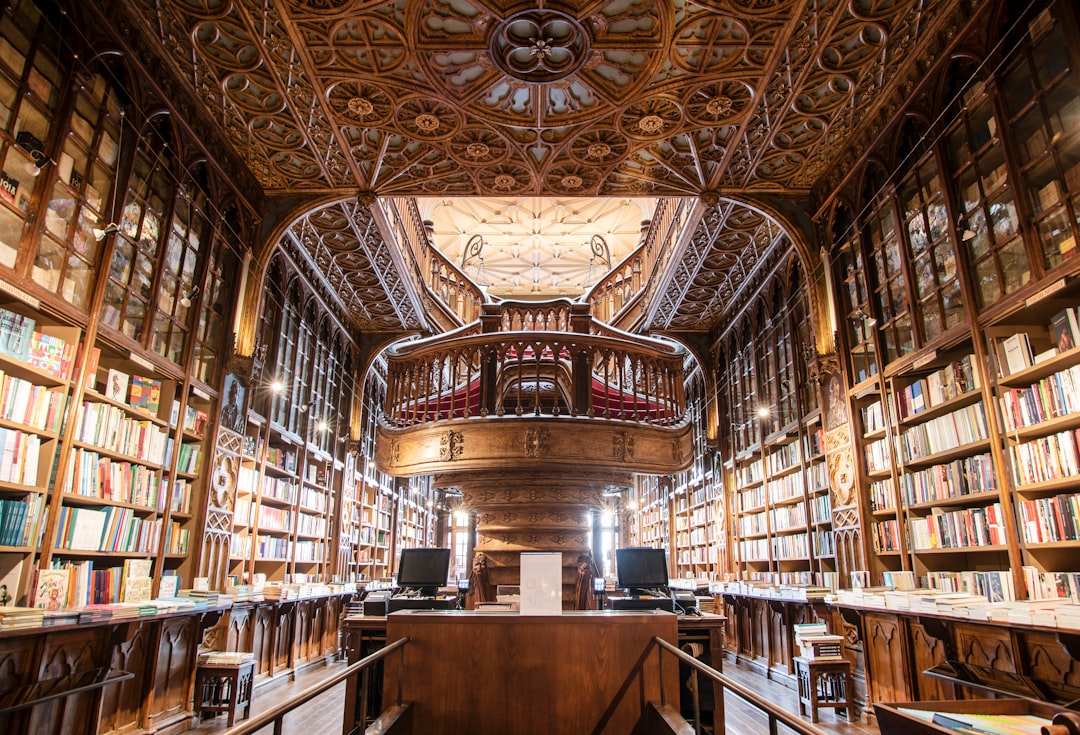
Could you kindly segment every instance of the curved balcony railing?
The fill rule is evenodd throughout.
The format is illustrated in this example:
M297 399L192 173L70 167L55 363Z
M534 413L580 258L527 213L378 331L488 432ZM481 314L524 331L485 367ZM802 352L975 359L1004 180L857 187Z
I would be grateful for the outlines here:
M650 286L650 279L659 275L665 267L687 218L693 209L693 200L679 198L665 198L658 201L651 221L639 247L592 287L585 296L595 318L611 324L623 324L636 305L640 305Z
M391 427L402 428L435 421L479 417L562 416L612 419L670 427L683 422L686 411L684 384L684 348L667 342L626 334L593 322L584 304L554 302L544 305L486 304L480 334L470 327L448 335L398 345L387 350L387 391L382 420Z
M452 316L458 325L472 322L479 317L482 304L486 301L484 292L452 262L430 244L430 235L416 207L415 199L393 198L384 202L384 209L394 231L394 238L410 256L422 282L447 314Z

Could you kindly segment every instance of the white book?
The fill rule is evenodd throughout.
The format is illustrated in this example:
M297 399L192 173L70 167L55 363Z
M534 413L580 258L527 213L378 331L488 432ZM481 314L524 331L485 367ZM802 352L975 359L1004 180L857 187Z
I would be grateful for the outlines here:
M71 509L75 516L72 521L73 528L70 548L74 550L100 550L102 534L106 519L106 512L84 508Z
M1033 359L1028 335L1024 332L1019 332L1006 338L1002 342L1002 346L1007 369L1009 374L1018 372L1032 365Z

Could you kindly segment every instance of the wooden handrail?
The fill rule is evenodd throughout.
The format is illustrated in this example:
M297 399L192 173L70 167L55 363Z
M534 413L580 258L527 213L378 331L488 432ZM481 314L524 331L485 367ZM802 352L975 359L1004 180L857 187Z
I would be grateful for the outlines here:
M825 731L789 712L780 708L760 695L736 682L723 674L659 637L655 637L651 640L659 648L670 653L680 660L714 681L765 713L769 720L770 733L776 733L776 723L780 722L800 735L827 735Z
M353 663L329 678L307 688L284 701L226 731L227 735L249 735L269 725L274 725L274 734L278 735L281 731L281 722L284 716L296 708L327 691L341 682L358 674L363 670L397 650L404 647L411 639L406 636ZM401 692L399 688L398 698L400 703Z

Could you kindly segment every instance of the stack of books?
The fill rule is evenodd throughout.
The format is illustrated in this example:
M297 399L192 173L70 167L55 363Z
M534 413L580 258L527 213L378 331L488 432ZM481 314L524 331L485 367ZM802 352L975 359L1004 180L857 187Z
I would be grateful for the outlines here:
M43 625L44 610L39 608L19 607L0 607L0 630L35 627Z
M797 624L793 626L796 644L800 650L801 657L809 661L842 660L842 650L843 636L828 634L826 623L817 623Z
M254 652L204 651L199 653L199 663L211 665L236 665L254 660Z

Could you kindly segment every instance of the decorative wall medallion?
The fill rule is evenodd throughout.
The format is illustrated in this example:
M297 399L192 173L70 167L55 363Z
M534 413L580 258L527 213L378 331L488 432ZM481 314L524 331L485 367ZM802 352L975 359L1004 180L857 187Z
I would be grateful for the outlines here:
M634 457L634 438L624 431L613 436L613 456L620 461L631 461Z
M452 461L460 457L463 451L463 436L461 432L452 430L444 433L441 438L440 443L440 461Z
M550 452L550 433L548 429L544 427L536 427L527 429L525 440L525 452L528 457L533 458L547 456Z
M236 481L235 461L233 457L221 456L218 460L217 465L213 474L211 490L211 501L214 507L224 509L231 509L231 503Z
M530 9L511 15L496 26L489 39L489 49L493 60L507 74L522 81L545 83L564 78L576 72L588 56L590 41L587 31L575 18L554 10Z

